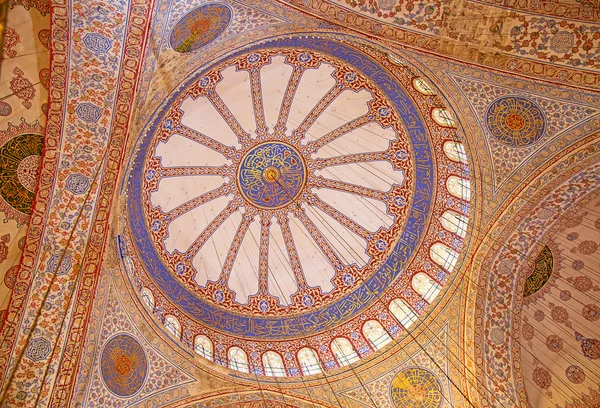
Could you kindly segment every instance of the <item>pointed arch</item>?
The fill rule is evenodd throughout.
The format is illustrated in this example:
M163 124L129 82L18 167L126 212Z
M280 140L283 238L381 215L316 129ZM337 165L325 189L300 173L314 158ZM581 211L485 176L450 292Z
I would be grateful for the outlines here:
M432 245L430 249L430 256L433 261L446 270L451 273L454 269L458 260L459 256L458 252L450 248L444 244L438 242Z
M434 108L431 113L432 117L437 124L444 127L455 127L455 121L449 111L443 108Z
M165 327L170 334L174 337L178 339L180 339L181 333L181 326L178 320L175 316L170 315L166 315L165 318L164 323Z
M392 314L400 323L404 328L409 328L414 322L418 320L418 316L416 314L408 305L404 300L400 299L395 299L390 302L389 309Z
M466 201L470 201L470 181L466 179L455 176L449 176L446 182L446 186L449 193L454 196L461 199Z
M468 217L450 210L446 210L441 216L440 221L444 229L456 234L464 239L466 237L466 233L468 222Z
M213 346L211 340L207 336L203 335L199 335L195 337L194 348L196 353L205 358L212 360L213 358Z
M249 367L248 358L246 352L237 346L234 346L228 349L228 365L231 369L242 372L249 373Z
M379 349L390 343L393 340L390 336L381 324L381 323L375 320L369 320L364 323L362 330L363 334L374 349Z
M331 349L337 361L340 366L344 366L352 363L359 360L359 357L354 348L351 342L347 339L343 337L338 337L332 341L331 345Z
M439 293L441 290L441 286L425 273L419 272L413 276L412 281L412 286L414 290L418 293L429 303L431 303Z
M444 152L449 159L456 162L464 163L468 163L468 162L464 145L462 143L454 141L446 141L443 146Z
M307 375L318 374L322 373L322 369L317 355L315 351L310 348L306 347L299 350L297 355L303 375Z
M154 302L154 298L151 291L150 290L146 288L142 288L140 292L141 294L142 299L146 305L151 311L154 310L155 303Z
M282 377L286 375L283 360L280 354L276 352L272 351L268 351L263 354L262 359L265 375L275 377Z
M413 86L421 93L425 95L435 95L435 91L432 88L424 79L420 77L417 77L413 79Z

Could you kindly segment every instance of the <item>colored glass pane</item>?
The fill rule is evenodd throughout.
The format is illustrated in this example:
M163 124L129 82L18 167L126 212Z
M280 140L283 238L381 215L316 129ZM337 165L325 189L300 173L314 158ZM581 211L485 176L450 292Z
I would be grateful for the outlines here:
M470 181L456 176L450 176L447 180L446 185L448 190L450 194L458 198L468 201L470 200Z
M285 376L285 370L282 358L279 354L273 351L268 351L263 354L262 358L265 374L266 376L280 377Z
M332 351L338 362L340 366L344 366L353 363L359 359L358 354L357 354L349 340L345 338L337 338L332 341L331 346Z
M439 243L435 243L430 249L430 255L432 259L436 263L441 266L449 272L452 272L457 262L459 254L457 252L443 244Z
M375 320L368 320L363 326L363 334L367 339L374 349L379 349L391 342L393 340L390 336L379 322Z
M212 360L213 348L212 343L205 335L200 335L195 338L195 350L198 354L207 359Z
M462 143L453 141L446 141L443 146L444 152L449 159L458 162L464 163L468 163L464 146Z
M437 296L441 289L441 286L426 274L421 272L415 275L412 280L412 285L413 289L423 297L426 301L430 303Z
M228 362L229 368L239 371L249 373L249 368L248 359L246 354L241 348L237 347L231 347L228 352Z
M317 355L315 351L309 348L304 348L298 351L298 358L303 374L306 375L318 374L322 372L321 366L318 359Z
M400 322L403 327L407 328L411 326L418 318L414 311L401 299L394 299L390 304L389 309L393 316Z
M463 238L466 236L466 232L468 221L468 217L448 210L442 214L442 216L440 219L442 226L447 230L454 233Z

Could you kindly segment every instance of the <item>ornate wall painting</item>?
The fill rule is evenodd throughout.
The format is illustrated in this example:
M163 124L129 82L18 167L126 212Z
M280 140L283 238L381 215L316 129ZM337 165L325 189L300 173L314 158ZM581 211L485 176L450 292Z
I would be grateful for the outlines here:
M108 340L104 346L102 352L100 359L101 373L103 380L109 390L116 395L120 397L131 397L141 389L148 374L148 363L145 351L138 341L133 337L127 334L118 334Z
M232 19L232 11L230 7L224 4L216 3L203 5L191 11L182 18L174 27L170 36L170 45L175 51L183 53L195 51L207 45L214 40L226 30Z

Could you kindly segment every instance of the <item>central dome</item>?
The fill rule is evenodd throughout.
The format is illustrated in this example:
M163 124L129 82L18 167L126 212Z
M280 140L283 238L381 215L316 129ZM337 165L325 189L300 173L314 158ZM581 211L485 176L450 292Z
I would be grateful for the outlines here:
M403 63L384 54L371 55L349 43L332 40L294 37L275 40L236 51L201 69L161 104L141 143L138 159L132 168L128 207L130 255L144 299L167 321L177 321L178 333L210 343L218 337L223 353L231 344L249 350L264 340L263 350L300 349L310 335L322 340L344 324L344 331L361 332L365 320L385 338L400 332L398 322L382 311L391 308L415 321L449 277L458 258L468 218L468 180L464 146L454 141L454 123L426 82L403 68ZM216 358L219 345L209 346Z

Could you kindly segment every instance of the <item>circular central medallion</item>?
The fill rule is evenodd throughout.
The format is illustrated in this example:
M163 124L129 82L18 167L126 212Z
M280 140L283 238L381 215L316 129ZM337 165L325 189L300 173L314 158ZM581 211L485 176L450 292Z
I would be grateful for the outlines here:
M279 142L267 142L258 145L249 150L240 163L237 174L238 187L244 198L257 207L265 209L275 209L283 207L289 204L299 196L305 184L306 178L306 169L303 158L295 148L285 143Z

